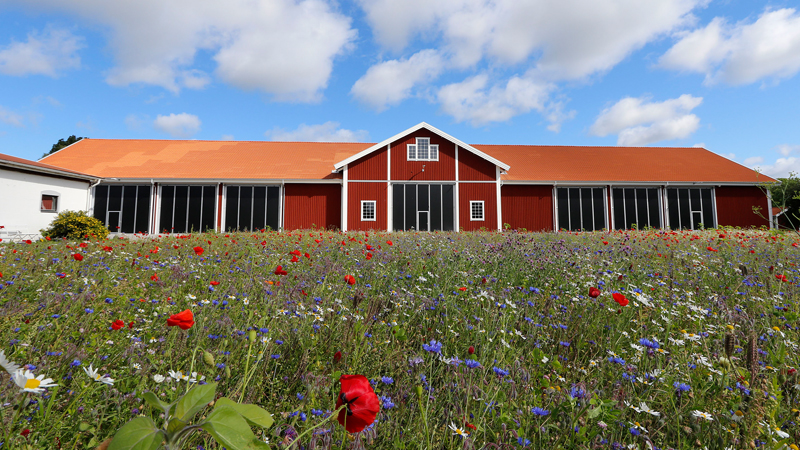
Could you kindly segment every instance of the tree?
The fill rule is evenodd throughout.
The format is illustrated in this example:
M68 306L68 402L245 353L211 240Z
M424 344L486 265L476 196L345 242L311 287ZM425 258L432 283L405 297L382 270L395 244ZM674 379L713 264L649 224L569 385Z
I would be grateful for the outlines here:
M788 226L792 229L797 229L800 224L800 182L795 173L790 173L788 178L778 178L781 184L773 184L770 188L770 192L772 196L772 204L786 211L780 216L779 227L784 227Z
M71 135L66 139L61 139L55 144L54 144L49 152L44 154L43 157L50 155L63 148L73 144L85 138L83 137L76 137L75 135Z

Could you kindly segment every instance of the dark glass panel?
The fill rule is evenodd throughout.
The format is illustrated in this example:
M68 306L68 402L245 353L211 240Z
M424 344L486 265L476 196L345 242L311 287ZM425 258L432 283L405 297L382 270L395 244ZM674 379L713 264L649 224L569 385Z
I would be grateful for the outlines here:
M557 188L558 214L558 229L570 229L569 216L570 218L569 201L569 188Z
M150 208L151 198L151 186L144 185L138 187L137 196L137 204L135 224L135 233L148 233L149 231Z
M95 187L94 203L93 216L98 219L106 225L107 218L106 215L107 211L108 195L109 187L106 185L99 185Z
M433 231L442 229L442 218L441 195L441 185L430 185L430 229Z
M215 213L217 201L218 199L216 194L217 188L214 186L203 186L203 202L201 223L202 231L212 230L216 230L216 222Z
M637 212L636 210L637 224L639 229L642 229L649 224L649 215L648 208L647 193L646 189L638 188L640 189L635 189L636 193Z
M429 231L428 222L429 213L426 211L419 211L418 214L419 230L422 231Z
M267 190L267 219L266 226L270 227L273 230L279 230L279 221L280 199L279 201L280 188L275 186L270 186Z
M188 202L188 195L189 191L188 186L175 186L175 209L173 223L173 228L172 232L177 233L185 233L188 231L187 226Z
M429 185L424 184L420 184L418 187L417 196L418 200L417 205L418 203L418 211L429 211Z
M614 228L618 230L624 229L625 225L625 220L624 189L620 188L612 188L612 198L614 213Z
M252 219L253 227L253 231L257 231L262 229L265 227L266 219L266 186L257 186L253 188L253 215Z
M392 184L393 194L392 200L393 218L393 229L396 231L405 229L404 224L405 211L404 198L404 185L400 184Z
M569 229L573 231L581 230L581 211L580 188L568 188L569 208Z
M603 188L593 188L592 193L594 205L594 220L595 230L600 230L607 227L606 220L607 214L606 207L604 199L604 192Z
M226 204L225 225L225 229L229 231L236 230L238 227L238 216L239 202L238 198L239 194L239 186L228 186L226 189Z
M667 203L669 224L669 228L673 230L680 229L679 214L679 207L678 202L677 189L671 188L666 189Z
M712 189L701 189L701 196L703 211L703 224L708 228L716 228L716 224L714 218L714 209L712 199Z
M624 189L625 205L625 229L631 229L633 225L637 220L636 214L636 210L635 189L629 188Z
M203 203L203 198L202 194L203 186L189 186L189 199L188 222L186 232L199 232L203 231L201 227L201 214Z
M122 218L120 231L124 233L134 233L135 221L137 190L137 186L133 185L123 187Z
M443 231L454 231L454 185L442 185L442 214L443 220L442 227Z
M109 231L114 232L119 232L120 220L121 213L118 211L108 212L108 227Z
M417 212L416 203L416 184L407 184L405 187L405 229L408 230L412 228L416 229L416 210Z
M109 195L109 202L108 211L121 211L122 199L122 195L123 187L119 185L110 186Z
M661 228L661 205L658 198L658 188L647 188L647 194L649 206L649 225L654 228Z
M239 221L238 229L241 231L246 231L251 230L252 208L252 194L253 188L250 186L242 186L240 189Z
M174 200L175 186L162 186L161 193L161 207L159 231L169 233L172 227L174 211Z
M688 189L684 188L678 188L679 211L680 229L691 228L691 223L692 221L690 211L689 194Z
M594 231L593 216L593 209L592 188L580 188L581 206L581 218L582 216L581 228L587 231Z

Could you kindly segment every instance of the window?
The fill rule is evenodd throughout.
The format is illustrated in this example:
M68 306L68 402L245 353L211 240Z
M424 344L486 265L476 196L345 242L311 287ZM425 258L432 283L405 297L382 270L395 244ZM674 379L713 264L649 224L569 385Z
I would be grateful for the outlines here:
M484 201L470 201L470 217L472 221L484 221Z
M579 187L569 188L558 187L557 194L558 228L573 231L593 231L600 230L606 227L606 208L604 188Z
M225 229L236 231L257 231L268 227L276 231L279 227L280 186L240 186L228 185L226 189Z
M160 229L168 233L180 233L203 232L216 229L215 208L217 203L216 186L186 185L162 185L161 190Z
M57 207L58 200L58 196L54 195L42 194L41 201L41 212L57 212L58 208Z
M361 221L376 221L376 201L361 201Z
M612 197L614 213L614 228L618 230L635 228L640 229L648 226L652 228L661 228L661 205L659 192L659 188L612 188Z
M713 195L711 188L667 188L667 203L669 226L672 230L687 229L697 230L702 227L709 228L715 228Z
M430 144L430 138L416 138L416 144L408 144L408 161L438 161L438 145Z
M100 184L94 188L94 206L93 213L94 217L102 221L112 233L148 233L151 203L151 185L104 185Z

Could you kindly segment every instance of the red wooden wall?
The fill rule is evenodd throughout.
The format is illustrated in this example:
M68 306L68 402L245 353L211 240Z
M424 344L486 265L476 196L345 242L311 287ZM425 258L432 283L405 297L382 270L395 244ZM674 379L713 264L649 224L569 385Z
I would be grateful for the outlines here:
M376 151L348 165L348 180L387 180L387 151L385 148Z
M752 206L760 206L762 215L767 218L769 217L768 205L766 194L757 187L753 186L724 186L715 188L718 225L746 227L766 225L769 226L769 222L753 213Z
M502 215L503 224L509 223L512 229L524 228L528 231L553 231L553 209L552 186L528 185L502 185L501 190Z
M375 230L386 230L388 213L387 204L387 183L352 182L348 184L347 229L364 231ZM361 221L361 200L376 200L376 221Z
M459 149L459 180L478 181L496 181L496 166L492 163L480 157L465 149Z
M391 144L391 166L392 180L420 180L443 181L455 180L455 144L423 128L396 141ZM428 137L432 145L439 145L439 161L407 161L407 144L416 144L416 137ZM426 172L421 172L424 164Z
M295 229L310 228L314 225L327 228L341 228L341 184L285 184L284 217L284 228L290 230Z
M491 230L497 230L497 198L496 191L497 187L496 183L459 183L459 227L466 231L473 231L478 230L482 227ZM484 201L484 221L474 221L470 220L470 201Z

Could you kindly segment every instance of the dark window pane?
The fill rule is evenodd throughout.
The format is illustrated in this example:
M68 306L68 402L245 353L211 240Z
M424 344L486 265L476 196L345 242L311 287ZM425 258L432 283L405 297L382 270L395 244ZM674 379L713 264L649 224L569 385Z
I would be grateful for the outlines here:
M392 215L393 223L393 228L395 231L404 230L405 205L404 202L404 184L392 184L393 194L392 201L393 217Z
M443 219L442 227L443 231L454 231L454 185L442 185L442 221Z
M557 188L558 214L558 228L570 230L570 224L569 219L570 215L569 192L569 188Z
M122 218L121 229L120 231L124 233L134 233L135 219L137 191L137 186L128 185L123 187Z
M216 221L215 212L218 199L216 194L217 188L214 186L203 186L203 200L202 219L201 223L202 231L215 230L216 228Z
M412 228L416 229L416 184L407 184L405 187L405 229L408 230Z
M418 214L419 230L422 231L429 231L428 222L429 213L426 211L419 211Z
M267 226L274 230L279 230L279 221L280 199L279 201L280 188L275 186L270 186L267 190L267 219L266 226Z
M101 221L107 226L107 217L106 217L108 198L108 190L109 190L107 185L99 185L95 187L94 204L93 214L95 218L99 219Z
M120 220L121 212L117 211L110 212L108 214L109 221L108 226L109 231L114 232L119 232Z
M635 189L636 195L636 200L637 206L636 217L638 228L642 229L649 224L648 204L647 199L647 195L646 189Z
M661 205L658 198L658 188L648 188L647 191L649 207L649 225L654 228L661 228Z
M430 230L441 230L442 217L441 198L441 185L430 185Z
M135 224L135 233L148 233L149 231L150 208L151 198L151 186L144 185L138 187L137 198L137 204Z
M188 195L189 191L188 186L175 186L175 209L173 223L173 228L172 232L177 233L185 233L188 231L187 226L188 204Z
M253 216L252 220L253 226L253 232L265 228L266 218L266 186L258 186L253 188Z
M683 229L687 228L691 228L692 218L691 220L689 197L689 190L685 188L678 189L679 212L680 228Z
M604 192L603 188L593 188L592 193L594 204L594 220L595 230L600 230L607 227L606 221L607 213L604 196Z
M121 211L122 197L122 193L123 187L119 185L114 186L110 186L109 195L109 202L108 211Z
M637 220L636 212L636 208L635 189L629 188L624 189L625 207L625 229L631 229Z
M702 207L700 199L700 190L695 188L690 188L692 189L688 189L690 198L691 211L696 212L700 212Z
M712 189L701 189L701 196L703 211L703 224L708 228L716 228L716 224L714 220L714 211L712 199Z
M162 186L161 193L161 207L159 231L169 233L172 227L174 211L174 194L175 190L174 186Z
M239 202L238 198L239 194L239 186L228 186L226 189L226 204L225 225L225 229L229 231L236 230L238 227L238 214Z
M667 204L669 224L669 228L673 230L680 229L679 214L678 198L677 193L677 189L671 188L666 189L667 200Z
M239 219L239 230L244 231L251 230L252 206L252 186L243 186L240 188Z
M625 225L624 196L624 189L620 188L612 188L612 198L614 214L614 228L617 230L623 229Z
M203 231L201 228L201 215L203 200L202 194L203 186L189 186L189 204L188 217L187 232L199 232Z
M429 211L429 185L424 184L420 184L417 191L418 197L418 211Z
M582 221L581 228L587 231L594 231L593 218L593 209L592 188L581 188L579 189L581 200L581 213Z

